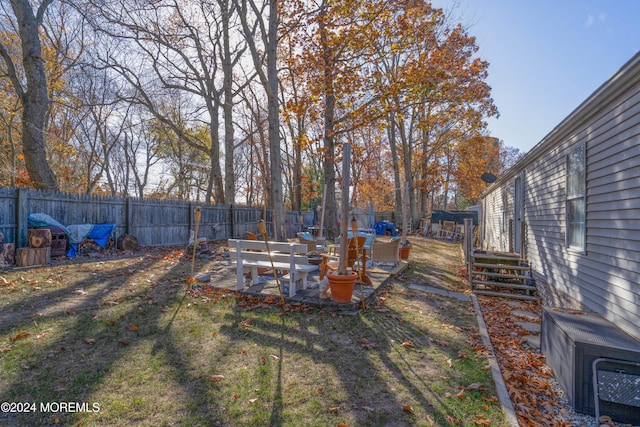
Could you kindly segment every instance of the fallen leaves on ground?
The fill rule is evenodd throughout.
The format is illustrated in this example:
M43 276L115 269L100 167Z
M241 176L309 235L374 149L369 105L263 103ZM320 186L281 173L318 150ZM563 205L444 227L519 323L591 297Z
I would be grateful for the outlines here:
M521 340L526 333L520 326L516 324L516 320L504 313L510 313L513 309L505 299L486 297L480 297L479 301L482 307L482 312L494 349L495 355L501 369L509 395L513 403L520 424L524 427L543 425L562 425L557 423L562 417L564 409L558 402L558 396L548 379L552 377L551 369L546 365L544 356L537 351L523 346ZM540 313L539 303L524 301L519 301L519 309L535 313Z
M26 338L30 336L30 333L25 331L26 332L21 332L11 337L9 337L9 340L10 342L14 342L18 340Z
M368 350L375 348L375 344L374 344L370 342L365 338L362 338L357 340L357 342L364 348Z

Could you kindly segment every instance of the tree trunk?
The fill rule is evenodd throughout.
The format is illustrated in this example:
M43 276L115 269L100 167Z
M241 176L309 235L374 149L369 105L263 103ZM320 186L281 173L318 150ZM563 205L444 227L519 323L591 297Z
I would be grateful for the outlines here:
M218 128L219 124L218 113L219 109L218 108L219 104L211 102L208 106L211 116L210 136L211 140L211 149L209 150L210 164L210 171L205 199L206 204L217 203L222 203L225 199L222 171L220 165L219 134Z
M57 178L47 162L46 153L46 129L49 110L49 101L45 68L39 36L39 23L28 0L12 0L11 4L17 19L23 54L23 63L26 80L26 90L17 87L16 90L20 96L23 106L22 122L23 128L22 134L23 152L25 159L25 165L33 184L36 188L48 190L58 190ZM44 1L40 7L38 14L40 18L51 1Z
M324 24L324 19L319 19L319 28L323 53L323 69L325 103L324 118L324 131L323 142L325 151L324 156L324 167L325 183L327 187L325 207L325 221L328 239L334 239L339 235L337 212L337 205L335 191L335 147L334 132L335 110L335 95L333 89L333 72L332 53L326 38L326 28ZM348 195L342 195L342 203L348 203ZM325 9L321 9L321 14L326 14Z
M269 28L267 36L267 76L269 89L268 91L268 126L271 163L270 171L271 171L270 181L271 185L271 201L274 212L274 237L276 241L284 240L286 236L285 231L285 221L284 200L282 180L282 158L280 150L279 119L278 85L277 66L277 41L278 11L277 0L269 0Z
M220 2L223 16L222 20L223 40L223 47L224 51L222 61L222 67L224 79L224 101L223 106L225 137L225 153L224 168L225 172L224 183L224 203L233 205L236 191L235 186L234 157L234 135L233 112L233 77L232 56L230 48L229 22L230 6L228 2Z
M394 189L395 187L394 196L395 202L394 206L395 218L399 218L398 214L401 212L402 200L401 194L399 190L401 187L400 168L397 150L396 135L396 123L391 112L388 117L388 132L394 178Z
M408 202L410 214L407 226L409 230L413 229L414 220L416 219L417 213L414 184L412 173L412 165L413 161L412 156L412 147L411 140L407 137L403 137L402 139L404 174L405 180L405 184L408 185L408 194L409 202ZM404 127L402 127L403 131Z

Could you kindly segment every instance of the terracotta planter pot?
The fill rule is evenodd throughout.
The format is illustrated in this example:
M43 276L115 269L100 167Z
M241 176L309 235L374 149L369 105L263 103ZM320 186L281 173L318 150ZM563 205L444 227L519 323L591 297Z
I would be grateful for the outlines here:
M345 275L341 275L336 273L331 273L327 275L331 292L331 300L337 303L350 303L352 300L353 290L358 276L356 272L352 272Z
M405 246L401 246L400 249L400 258L403 260L407 260L409 257L411 246L409 245Z

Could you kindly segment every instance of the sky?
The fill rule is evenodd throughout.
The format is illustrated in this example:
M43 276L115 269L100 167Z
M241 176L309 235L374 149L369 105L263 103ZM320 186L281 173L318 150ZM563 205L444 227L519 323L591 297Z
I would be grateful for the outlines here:
M490 135L504 141L505 145L527 152L539 142L601 85L611 77L640 50L640 0L432 0L433 6L448 10L455 4L452 16L462 23L471 35L475 36L479 57L490 63L487 82L492 88L492 97L501 117L488 120Z

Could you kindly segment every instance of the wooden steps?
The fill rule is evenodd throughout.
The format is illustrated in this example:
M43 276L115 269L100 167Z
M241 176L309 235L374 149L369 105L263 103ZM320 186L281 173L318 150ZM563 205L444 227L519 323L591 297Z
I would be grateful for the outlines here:
M495 296L529 300L537 300L536 288L529 274L530 268L525 260L523 260L517 255L501 253L477 251L473 255L470 275L471 285L474 293L481 295Z

